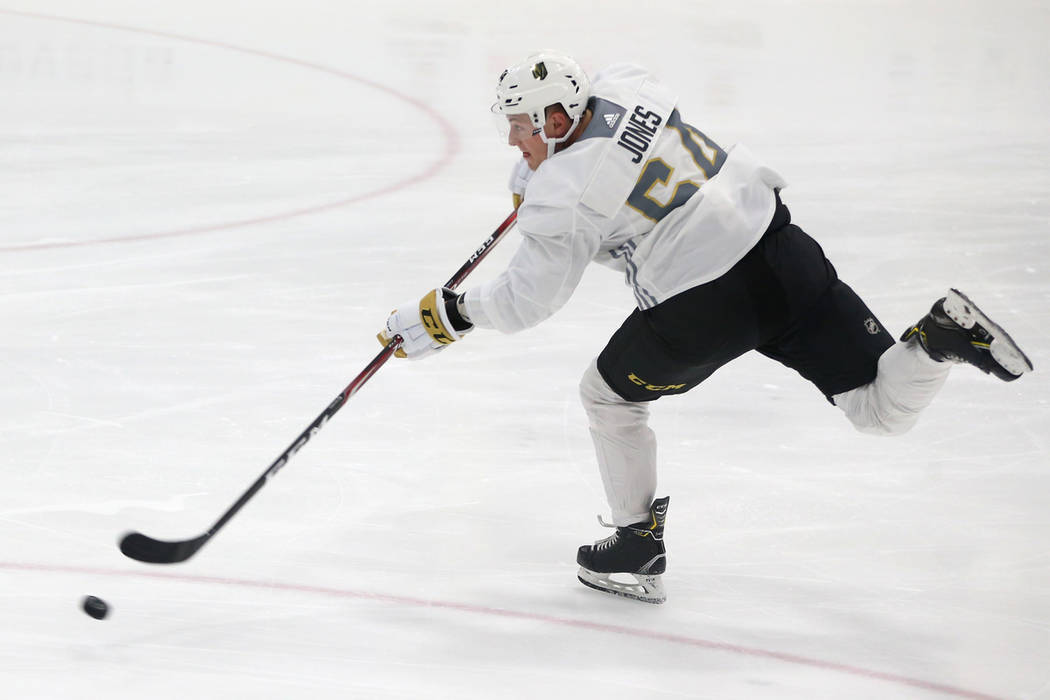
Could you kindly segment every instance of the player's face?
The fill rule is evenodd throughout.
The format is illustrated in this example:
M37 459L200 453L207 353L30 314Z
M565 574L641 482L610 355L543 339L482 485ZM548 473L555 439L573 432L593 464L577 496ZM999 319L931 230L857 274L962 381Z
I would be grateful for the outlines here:
M520 150L530 169L534 171L547 156L547 145L543 140L540 130L535 128L527 115L520 114L507 116L509 128L508 139L509 145L516 147Z

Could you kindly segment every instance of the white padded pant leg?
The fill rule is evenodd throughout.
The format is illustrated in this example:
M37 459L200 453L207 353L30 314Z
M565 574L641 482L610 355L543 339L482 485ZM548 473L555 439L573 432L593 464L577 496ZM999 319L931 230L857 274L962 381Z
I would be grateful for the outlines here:
M841 408L858 431L876 435L897 435L908 431L915 425L922 410L926 408L944 384L952 364L934 361L914 342L896 343L879 358L876 378L870 383L833 397L835 404Z
M622 526L646 520L656 491L656 436L648 426L649 409L647 403L628 402L618 395L603 379L594 360L581 378L580 393L583 406L589 418L590 432L595 448L600 473L614 524Z

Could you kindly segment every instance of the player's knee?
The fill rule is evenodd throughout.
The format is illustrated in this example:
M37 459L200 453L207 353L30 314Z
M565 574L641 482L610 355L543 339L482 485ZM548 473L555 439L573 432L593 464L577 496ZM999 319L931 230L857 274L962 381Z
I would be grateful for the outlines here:
M582 376L579 385L579 394L582 405L585 411L592 420L606 407L610 405L614 393L608 386L597 369L596 363L592 362Z
M904 419L896 417L890 421L876 416L866 416L860 417L847 414L850 421L856 429L864 434L887 437L901 435L910 431L917 421L913 419Z
M585 408L600 402L610 389L598 371L596 362L592 361L581 377L579 384L579 394L582 402Z
M591 425L616 426L623 428L646 423L648 418L648 408L646 404L630 402L617 394L606 382L597 368L596 362L592 362L582 376L579 386L579 393L582 405L589 418Z
M833 397L835 405L841 409L856 430L865 434L879 436L894 436L901 435L911 430L918 420L918 414L899 410L880 410L880 402L872 400L870 384Z

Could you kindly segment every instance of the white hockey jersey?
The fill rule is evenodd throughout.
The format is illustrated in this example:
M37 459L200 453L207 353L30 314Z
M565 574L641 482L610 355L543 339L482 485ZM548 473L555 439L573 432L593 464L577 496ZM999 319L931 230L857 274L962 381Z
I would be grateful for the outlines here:
M683 120L676 110L677 96L641 67L620 63L595 74L589 105L591 121L572 145L542 162L528 180L517 221L523 240L504 272L491 281L466 292L464 302L468 316L475 325L512 333L536 325L566 304L591 260L622 270L640 309L647 309L679 293L723 275L755 245L771 221L775 206L774 190L787 185L778 173L760 163L751 152L739 144L725 151ZM514 172L511 185L523 179L520 171Z

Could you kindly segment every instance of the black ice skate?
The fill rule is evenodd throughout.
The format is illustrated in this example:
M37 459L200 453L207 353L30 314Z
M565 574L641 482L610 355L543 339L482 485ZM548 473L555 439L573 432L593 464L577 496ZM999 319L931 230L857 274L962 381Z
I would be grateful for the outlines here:
M935 303L928 314L901 335L901 341L916 340L930 357L938 361L946 361L970 364L1005 381L1013 381L1025 372L1033 370L1032 363L1007 333L987 316L968 298L960 291L951 289L948 295Z
M666 552L663 540L664 527L669 497L655 500L650 509L650 520L623 527L617 527L612 535L591 545L580 546L576 560L580 566L578 577L583 584L594 589L650 603L660 604L666 601L666 595L660 576L666 569Z

